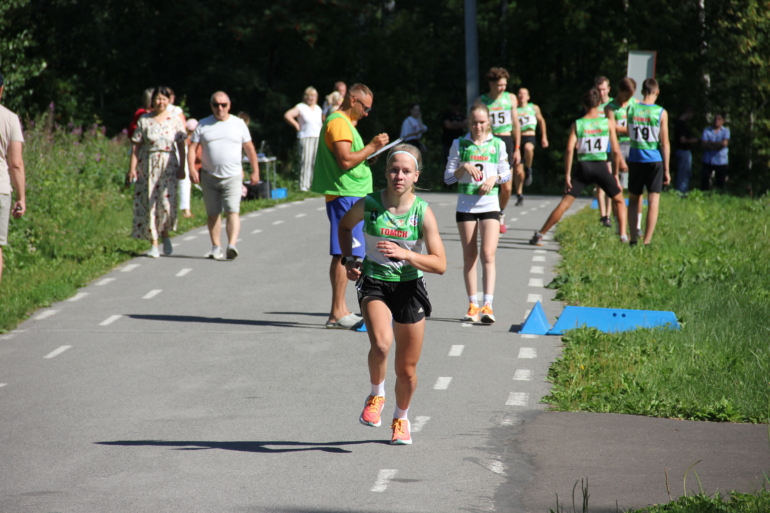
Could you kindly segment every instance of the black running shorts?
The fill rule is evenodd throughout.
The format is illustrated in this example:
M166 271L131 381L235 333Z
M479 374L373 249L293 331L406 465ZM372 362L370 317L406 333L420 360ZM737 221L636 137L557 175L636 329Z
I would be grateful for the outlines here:
M644 163L632 162L628 162L629 172L628 189L630 194L637 195L642 195L646 186L647 193L660 193L662 190L664 173L662 162L648 162Z
M605 191L608 197L612 198L621 192L613 175L609 170L607 161L578 161L576 166L571 176L571 181L572 187L566 194L577 198L587 185L595 184Z
M474 222L489 219L500 220L500 211L491 211L487 212L471 213L461 212L457 211L456 214L456 223L465 222Z
M411 324L416 323L431 315L432 308L423 277L408 281L400 282L389 282L362 275L356 283L358 294L359 307L365 298L371 298L382 301L390 309L394 321L401 324Z
M522 135L520 136L521 144L522 149L526 145L524 144L531 143L536 149L537 145L536 140L536 136L534 135Z
M510 164L513 161L514 143L512 135L502 135L502 136L492 134L496 137L500 139L504 142L506 149L508 160Z

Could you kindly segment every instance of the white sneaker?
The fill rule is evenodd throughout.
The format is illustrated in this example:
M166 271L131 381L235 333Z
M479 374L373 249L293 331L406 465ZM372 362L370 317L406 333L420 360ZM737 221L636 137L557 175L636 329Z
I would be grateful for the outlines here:
M225 258L224 254L222 252L221 248L218 247L213 249L208 253L206 254L206 258L218 260L224 260Z
M235 246L229 245L226 252L227 259L233 260L238 257L239 253Z
M158 246L153 245L149 251L145 254L148 257L154 258L158 258L160 257L160 253L158 247Z

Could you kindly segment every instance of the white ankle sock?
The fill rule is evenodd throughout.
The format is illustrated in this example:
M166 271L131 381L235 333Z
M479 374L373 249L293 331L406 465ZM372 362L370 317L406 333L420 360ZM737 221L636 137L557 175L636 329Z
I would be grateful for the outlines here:
M371 387L371 395L373 396L377 396L384 397L385 395L385 382L383 379L383 382L379 384L372 384Z
M408 408L403 410L396 406L394 413L394 419L406 419L407 417L408 412Z
M490 305L491 308L493 300L493 295L489 294L484 294L484 302L485 306L486 304Z
M641 230L642 217L642 213L638 213L637 220L637 229L640 230Z
M478 306L478 300L477 295L469 295L468 298L469 298L469 302L477 306Z

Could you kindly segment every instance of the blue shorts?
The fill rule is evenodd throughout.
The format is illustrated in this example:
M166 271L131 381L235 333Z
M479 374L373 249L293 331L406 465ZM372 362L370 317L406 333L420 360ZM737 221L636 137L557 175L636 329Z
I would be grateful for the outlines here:
M343 255L339 244L338 231L339 222L342 218L360 198L356 197L339 197L331 201L326 201L326 209L330 224L330 256ZM353 238L353 244L352 255L361 258L365 257L365 241L363 233L363 221L355 226L352 232Z

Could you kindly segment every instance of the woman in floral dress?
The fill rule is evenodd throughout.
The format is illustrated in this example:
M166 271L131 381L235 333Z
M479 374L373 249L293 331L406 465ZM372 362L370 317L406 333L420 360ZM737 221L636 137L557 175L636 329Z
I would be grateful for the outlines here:
M170 255L174 249L167 233L176 229L177 205L177 179L184 178L184 170L181 166L173 147L176 143L180 161L185 160L185 126L178 116L170 114L166 109L169 103L171 94L165 87L157 87L152 94L153 111L139 118L136 129L131 139L133 143L127 182L135 182L134 205L134 213L132 237L151 241L152 247L147 256L155 258L160 256L158 245L159 233L163 240L163 250L165 255Z

